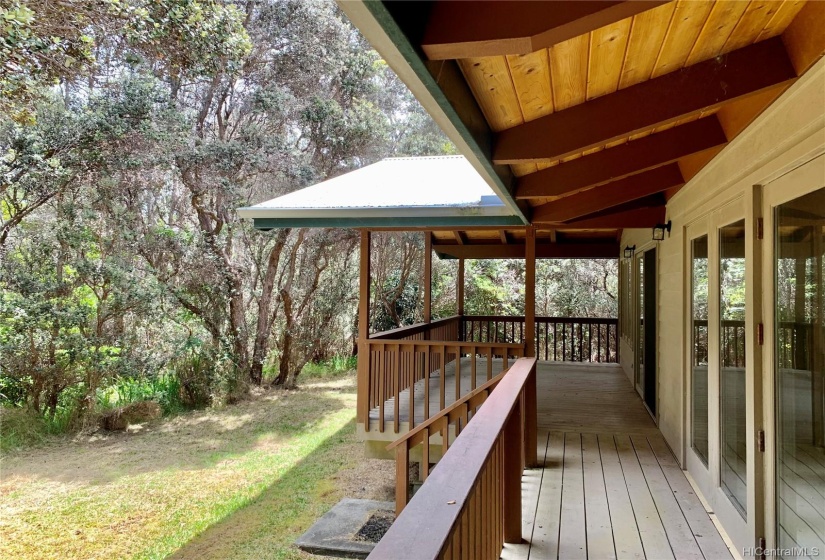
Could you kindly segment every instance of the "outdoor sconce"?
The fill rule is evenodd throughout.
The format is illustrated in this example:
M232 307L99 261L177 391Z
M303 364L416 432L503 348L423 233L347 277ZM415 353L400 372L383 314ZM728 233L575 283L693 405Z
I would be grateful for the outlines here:
M670 220L665 224L659 224L653 228L653 241L660 241L664 240L665 236L665 230L670 234L672 222Z
M624 258L626 259L630 259L633 257L635 250L636 246L634 245L632 246L626 246L624 249Z

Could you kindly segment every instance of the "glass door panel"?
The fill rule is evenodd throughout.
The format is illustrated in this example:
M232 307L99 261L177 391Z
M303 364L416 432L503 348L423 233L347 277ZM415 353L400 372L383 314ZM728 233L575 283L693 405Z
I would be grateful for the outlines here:
M747 451L746 430L745 309L745 221L741 220L719 229L719 319L720 413L720 482L723 490L737 510L745 517L747 509Z
M777 540L779 548L788 549L792 548L825 551L825 442L823 438L823 411L825 407L825 289L825 187L776 207L774 218L775 255L774 260L775 300L774 336L777 421L777 449L776 490Z
M644 263L644 252L636 257L636 278L637 282L636 299L637 321L636 330L637 334L636 339L636 388L640 395L644 396L645 343L645 286Z
M691 375L691 446L707 468L708 462L708 280L708 239L706 235L692 241L691 261L692 265L691 285L692 289L691 307L692 311Z

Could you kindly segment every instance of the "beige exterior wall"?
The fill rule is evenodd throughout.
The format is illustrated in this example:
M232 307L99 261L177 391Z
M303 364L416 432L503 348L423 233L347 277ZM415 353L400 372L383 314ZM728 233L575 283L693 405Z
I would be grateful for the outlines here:
M673 222L670 238L658 243L658 419L660 430L684 467L685 457L685 429L686 347L685 338L687 281L685 275L686 246L685 228L728 204L740 205L744 213L749 192L753 184L765 184L825 151L825 59L823 59L732 142L668 203L667 218ZM637 254L653 245L650 229L624 231L621 246L636 245ZM621 339L621 365L632 380L635 357L631 334L623 331ZM750 290L748 302L757 296ZM748 377L754 375L749 366Z

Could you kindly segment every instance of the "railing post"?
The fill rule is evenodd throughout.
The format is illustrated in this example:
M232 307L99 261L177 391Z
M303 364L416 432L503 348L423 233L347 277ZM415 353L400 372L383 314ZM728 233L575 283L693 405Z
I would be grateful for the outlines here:
M457 315L462 316L464 315L464 284L465 262L463 258L459 258L458 261L457 288Z
M527 467L534 468L539 466L537 447L537 378L536 365L534 364L528 377L524 389L525 411L525 418L524 422L525 430L524 436L525 454L525 460Z
M369 395L371 391L370 382L370 351L368 342L369 330L370 265L371 233L367 230L361 230L361 236L359 278L359 324L357 374L357 399L356 408L357 422L364 424L365 430L369 432Z
M536 231L534 227L529 227L526 229L525 252L525 321L522 341L525 345L526 353L526 357L536 357L535 305L536 252Z
M423 281L424 301L423 318L425 323L431 323L431 301L432 261L432 233L425 230L425 245L424 254Z
M396 516L400 515L402 511L409 501L409 445L406 441L396 448L396 489L395 502Z
M523 449L522 430L522 411L517 401L510 415L505 424L503 433L504 455L504 461L502 477L504 501L503 508L504 542L514 544L520 543L522 539L522 527L521 512L522 508L521 491Z

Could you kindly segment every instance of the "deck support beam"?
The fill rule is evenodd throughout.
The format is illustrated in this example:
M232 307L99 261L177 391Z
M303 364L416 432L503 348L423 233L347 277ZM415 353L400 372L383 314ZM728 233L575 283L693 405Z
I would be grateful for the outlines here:
M358 335L357 394L357 423L363 423L368 429L369 423L369 407L367 395L369 358L367 341L369 334L369 311L370 285L371 233L367 230L362 230L360 238L359 289Z

